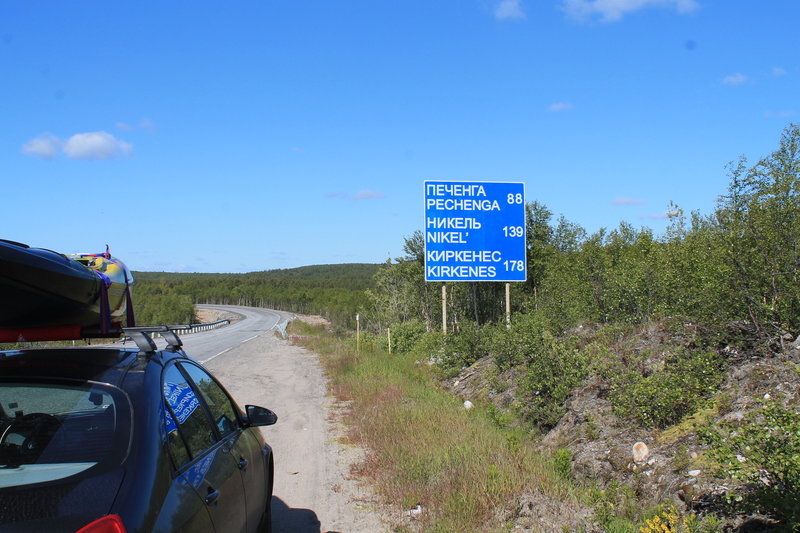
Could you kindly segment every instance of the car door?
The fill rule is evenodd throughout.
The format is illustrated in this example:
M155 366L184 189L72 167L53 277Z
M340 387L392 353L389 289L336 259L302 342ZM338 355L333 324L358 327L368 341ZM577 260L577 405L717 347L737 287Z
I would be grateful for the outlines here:
M247 458L248 464L242 471L242 477L245 489L248 511L248 524L257 524L250 528L254 532L266 506L271 505L267 498L268 473L263 445L251 432L258 431L257 427L242 431L231 451L241 462L241 458Z
M200 393L215 423L216 428L225 442L223 449L232 456L240 472L244 489L244 499L247 510L247 531L255 531L266 504L266 474L260 447L254 438L245 431L238 414L239 410L234 401L212 376L199 366L187 362L180 365L189 376Z
M178 477L193 488L205 504L214 526L216 533L245 533L247 529L245 496L239 466L230 452L230 438L224 438L213 422L212 415L198 388L176 364L170 364L163 373L162 387L167 413L167 433L173 435L167 443L178 469Z

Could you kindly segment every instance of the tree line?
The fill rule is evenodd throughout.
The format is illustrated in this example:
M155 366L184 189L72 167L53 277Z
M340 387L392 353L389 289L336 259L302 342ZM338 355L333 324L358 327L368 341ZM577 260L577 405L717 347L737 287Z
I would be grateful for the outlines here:
M534 312L546 318L549 328L557 333L582 323L615 323L638 324L664 317L678 317L718 329L737 321L769 337L800 332L800 169L800 128L793 124L784 130L777 150L750 166L744 158L728 166L730 182L711 214L685 213L677 204L669 207L670 225L662 236L624 222L614 229L591 232L561 216L557 217L544 205L534 200L526 205L527 282L512 284L512 316ZM441 285L424 281L424 236L420 230L405 238L402 257L382 264L323 265L240 274L193 274L136 272L135 305L139 324L192 321L194 303L251 305L324 316L344 327L353 327L356 313L362 313L366 326L377 332L390 326L418 320L426 331L441 330ZM448 329L455 332L505 320L503 283L448 283Z
M171 273L161 272L135 272L134 299L137 323L144 325L195 322L194 304L213 304L255 306L306 314L320 315L345 327L355 327L355 314L369 303L365 291L372 283L372 278L379 265L367 264L342 264L338 265L321 265L238 274Z
M750 166L744 158L728 166L730 182L711 214L685 213L678 205L670 205L670 224L664 235L656 236L650 228L636 228L625 221L613 230L602 229L590 234L584 228L562 216L555 218L547 206L535 201L526 205L528 282L512 284L513 313L541 313L558 332L584 322L638 324L661 317L678 316L716 328L739 320L767 337L800 330L800 128L792 124L784 130L777 150ZM395 262L387 262L376 275L374 288L369 289L371 319L380 328L418 318L429 331L441 328L441 293L439 285L424 282L424 236L419 230L404 240L404 256ZM504 319L504 287L500 283L447 283L448 301L447 318L451 331Z

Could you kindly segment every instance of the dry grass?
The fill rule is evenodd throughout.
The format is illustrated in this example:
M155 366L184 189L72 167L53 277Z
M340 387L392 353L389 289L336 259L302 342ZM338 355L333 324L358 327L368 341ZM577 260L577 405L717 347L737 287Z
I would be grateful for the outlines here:
M426 366L417 364L413 356L392 356L373 350L364 350L356 357L353 342L333 338L319 330L312 337L307 326L300 326L298 333L304 336L303 344L323 355L333 392L338 398L351 401L346 421L353 441L367 450L366 459L357 467L359 475L373 479L377 490L387 503L407 510L420 504L424 510L416 521L406 524L406 528L425 531L488 531L505 530L504 522L514 518L517 497L527 491L538 491L562 500L575 498L571 486L555 473L551 460L540 456L522 439L498 428L481 409L465 410L457 399L438 389Z

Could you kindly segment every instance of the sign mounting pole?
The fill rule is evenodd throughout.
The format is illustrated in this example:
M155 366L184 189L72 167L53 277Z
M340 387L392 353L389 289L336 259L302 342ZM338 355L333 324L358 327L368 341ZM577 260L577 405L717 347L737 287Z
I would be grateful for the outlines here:
M510 283L505 283L505 300L506 308L505 312L506 318L506 325L507 329L510 329L510 316L511 312L510 299Z
M442 283L442 292L441 290L442 298L442 322L443 334L446 335L447 333L447 294L446 283Z

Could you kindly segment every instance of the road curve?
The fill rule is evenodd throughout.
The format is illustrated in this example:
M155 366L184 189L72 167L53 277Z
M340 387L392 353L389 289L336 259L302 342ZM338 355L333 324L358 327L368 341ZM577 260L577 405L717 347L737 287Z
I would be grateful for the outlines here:
M271 334L279 324L288 322L294 316L290 313L279 311L249 307L233 306L199 305L200 309L210 309L237 315L240 319L234 320L227 326L213 330L183 335L181 338L184 344L185 351L191 356L204 364L244 343L249 342L264 334Z

